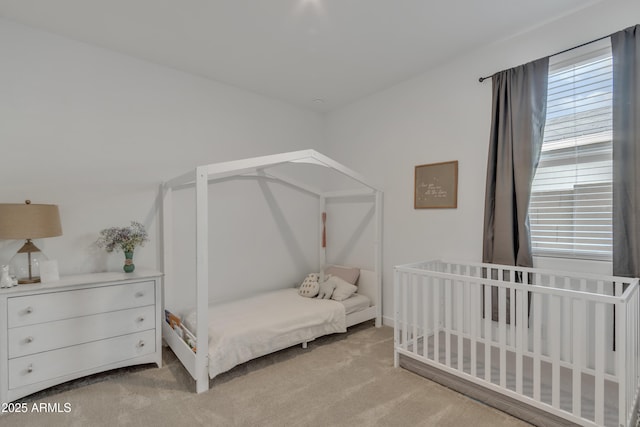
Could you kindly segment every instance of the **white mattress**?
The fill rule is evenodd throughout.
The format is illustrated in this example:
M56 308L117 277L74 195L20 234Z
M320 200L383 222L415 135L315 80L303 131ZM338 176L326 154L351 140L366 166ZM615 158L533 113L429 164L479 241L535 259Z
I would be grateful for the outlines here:
M351 311L357 305L363 304L363 299L357 298L344 304L331 300L300 297L294 287L260 294L241 300L210 306L209 311L209 374L211 378L249 360L328 334L346 331L346 305ZM183 320L185 326L192 331L196 331L196 315L194 310L186 314Z
M357 293L343 301L339 301L345 308L345 313L348 315L365 309L370 306L370 299L364 295L358 294Z

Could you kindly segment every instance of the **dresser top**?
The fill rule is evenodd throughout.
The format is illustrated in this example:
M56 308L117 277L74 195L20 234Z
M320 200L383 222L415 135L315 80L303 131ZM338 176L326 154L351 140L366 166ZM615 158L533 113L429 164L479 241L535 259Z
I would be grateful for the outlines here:
M9 288L0 288L0 296L51 290L57 290L61 288L71 287L83 285L106 284L148 279L160 277L164 274L154 270L147 270L141 269L131 273L117 272L107 272L91 273L63 276L57 281L44 283L26 284L22 284Z

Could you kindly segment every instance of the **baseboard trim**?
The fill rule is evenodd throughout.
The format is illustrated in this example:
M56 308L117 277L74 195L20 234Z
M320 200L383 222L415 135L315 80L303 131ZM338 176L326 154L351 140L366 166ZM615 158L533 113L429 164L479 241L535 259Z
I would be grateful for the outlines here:
M387 316L383 316L382 318L382 322L384 326L395 327L395 322L393 318Z

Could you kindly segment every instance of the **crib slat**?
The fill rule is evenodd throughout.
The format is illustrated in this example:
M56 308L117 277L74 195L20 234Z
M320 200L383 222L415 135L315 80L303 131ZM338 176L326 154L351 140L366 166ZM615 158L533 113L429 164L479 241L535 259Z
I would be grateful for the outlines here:
M509 345L513 348L516 344L515 340L516 334L515 322L516 316L515 289L511 288L509 292L510 298L509 297L510 302L509 306L511 323L510 328ZM516 283L516 272L511 272L510 283Z
M500 369L499 375L500 387L506 387L506 296L507 294L506 289L501 287L498 292L499 298L499 343L500 351L499 369Z
M525 335L527 320L527 315L525 305L525 300L527 297L527 292L517 289L516 294L518 319L516 323L517 330L516 339L516 393L523 395L523 364Z
M478 332L477 327L480 317L478 311L481 299L479 297L479 290L480 284L472 282L470 284L470 311L469 309L470 316L469 323L470 331L470 351L471 355L470 358L471 368L470 373L473 377L477 377L477 338Z
M629 359L631 352L627 350L628 348L627 344L632 343L627 341L627 328L633 332L637 323L627 322L627 316L626 305L622 303L616 303L616 350L618 362L618 369L616 373L618 380L618 406L619 410L618 417L618 425L625 425L627 414L627 400L624 396L632 396L631 392L633 381L629 381L629 386L627 383L627 377L631 378L635 378L635 373L626 371L629 365L624 361Z
M540 294L534 291L533 296L533 308L534 312L533 317L533 364L533 398L538 401L540 401L541 391L541 364L540 355L542 350L541 347L541 319L542 315L541 311L542 299Z
M431 328L432 328L431 340L429 346L430 358L435 360L433 355L435 342L438 336L439 330L439 326L435 318L435 312L436 296L435 291L436 279L432 277L427 277L427 281L429 288L428 315L427 313L424 314L428 316Z
M471 277L472 279L472 268L468 263L465 269L464 276L465 276L463 297L464 301L463 322L463 330L469 339L469 343L472 343L470 326L472 322L472 318L471 313L473 302L471 294L472 288ZM470 370L465 370L465 357L469 357L465 351L464 353L464 339L463 342L463 348L462 371L470 374Z
M463 372L463 358L464 354L463 343L463 323L464 301L463 294L465 290L465 281L455 281L456 284L455 289L456 301L457 323L456 327L457 337L457 369L461 372Z
M443 311L444 309L445 327L445 363L447 367L451 367L451 341L452 319L452 297L451 292L452 280L445 280L444 282L445 290L445 301Z
M471 288L472 286L470 281L471 277L468 272L467 272L463 287L463 298L464 302L463 319L463 333L465 333L468 337L470 333L470 316L472 303L471 300Z
M562 341L562 354L561 358L566 361L571 360L571 342L569 338L571 337L571 300L568 298L563 298L562 317L562 336L563 336L568 338ZM570 278L565 276L564 285L564 289L571 289Z
M605 343L605 303L596 302L595 311L595 326L594 330L595 334L595 403L595 422L599 425L604 425L604 376L605 354L607 350ZM597 281L597 290L601 295L604 291L604 283L601 281Z
M417 282L418 278L416 274L412 274L411 277L412 314L412 345L413 353L419 354L418 349L418 334L419 336L418 327L418 294L417 296L418 289Z
M618 296L622 295L623 290L623 286L622 282L613 282L613 295ZM613 304L613 311L612 316L614 327L614 335L612 344L615 348L615 344L618 338L615 333L616 327L615 329L616 321L616 304ZM613 361L614 366L613 368L614 372L618 373L618 364L619 358L614 356Z
M441 304L440 299L440 278L433 278L434 286L434 298L432 302L432 306L434 318L434 356L433 360L439 364L439 359L440 323L440 308Z
M552 360L552 406L556 408L560 408L560 368L561 334L562 330L559 326L560 322L560 315L563 298L554 296L551 296L550 321L550 327L546 329L549 331L550 353ZM552 276L550 282L550 286L555 286L555 277Z
M428 285L429 276L421 276L420 283L420 287L422 294L422 300L421 304L422 310L422 318L423 322L422 329L423 329L422 354L425 359L428 355L428 338L430 329L429 324L429 315L430 313L428 304L430 289Z
M584 313L584 301L577 299L573 299L573 334L572 339L573 345L572 386L572 396L573 400L572 407L572 412L576 417L581 417L581 378L583 363L582 359L583 349L582 345L586 337L584 332L586 320Z
M403 275L401 296L402 302L402 321L401 325L402 329L402 348L407 351L408 345L408 311L407 307L408 303L408 281L409 273L404 273Z
M401 272L394 268L394 319L396 319L395 323L394 332L394 367L397 368L399 367L399 356L397 350L399 345L400 333L399 334L400 328L399 322L400 316L399 291Z
M637 380L639 374L638 369L640 366L640 355L639 338L640 332L638 328L640 315L640 291L636 288L635 292L631 297L627 304L618 303L616 311L616 325L620 325L617 343L620 342L620 347L615 347L618 353L619 365L623 367L618 375L620 383L619 386L619 425L630 418L634 403L633 398L637 384ZM627 399L623 401L623 396Z
M485 354L483 363L484 367L485 380L490 383L491 379L491 321L492 317L491 302L491 286L485 284L484 289L485 298L484 299L485 306L484 311L485 315L484 322L484 346ZM489 278L491 273L489 269L487 270Z

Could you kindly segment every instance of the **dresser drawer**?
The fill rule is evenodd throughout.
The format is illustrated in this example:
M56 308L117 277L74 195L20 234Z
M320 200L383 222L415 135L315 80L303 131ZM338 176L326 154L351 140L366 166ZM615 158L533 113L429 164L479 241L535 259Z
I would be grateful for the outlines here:
M9 329L8 336L8 351L10 359L27 355L123 335L155 328L155 306L146 306L131 309L69 319L20 327Z
M154 282L149 281L124 284L51 293L39 294L27 296L13 297L8 299L8 324L9 328L67 319L82 316L149 305L153 305L155 301Z
M9 389L16 388L99 367L156 352L155 330L151 330L60 349L17 358L9 360L8 366L9 378Z

